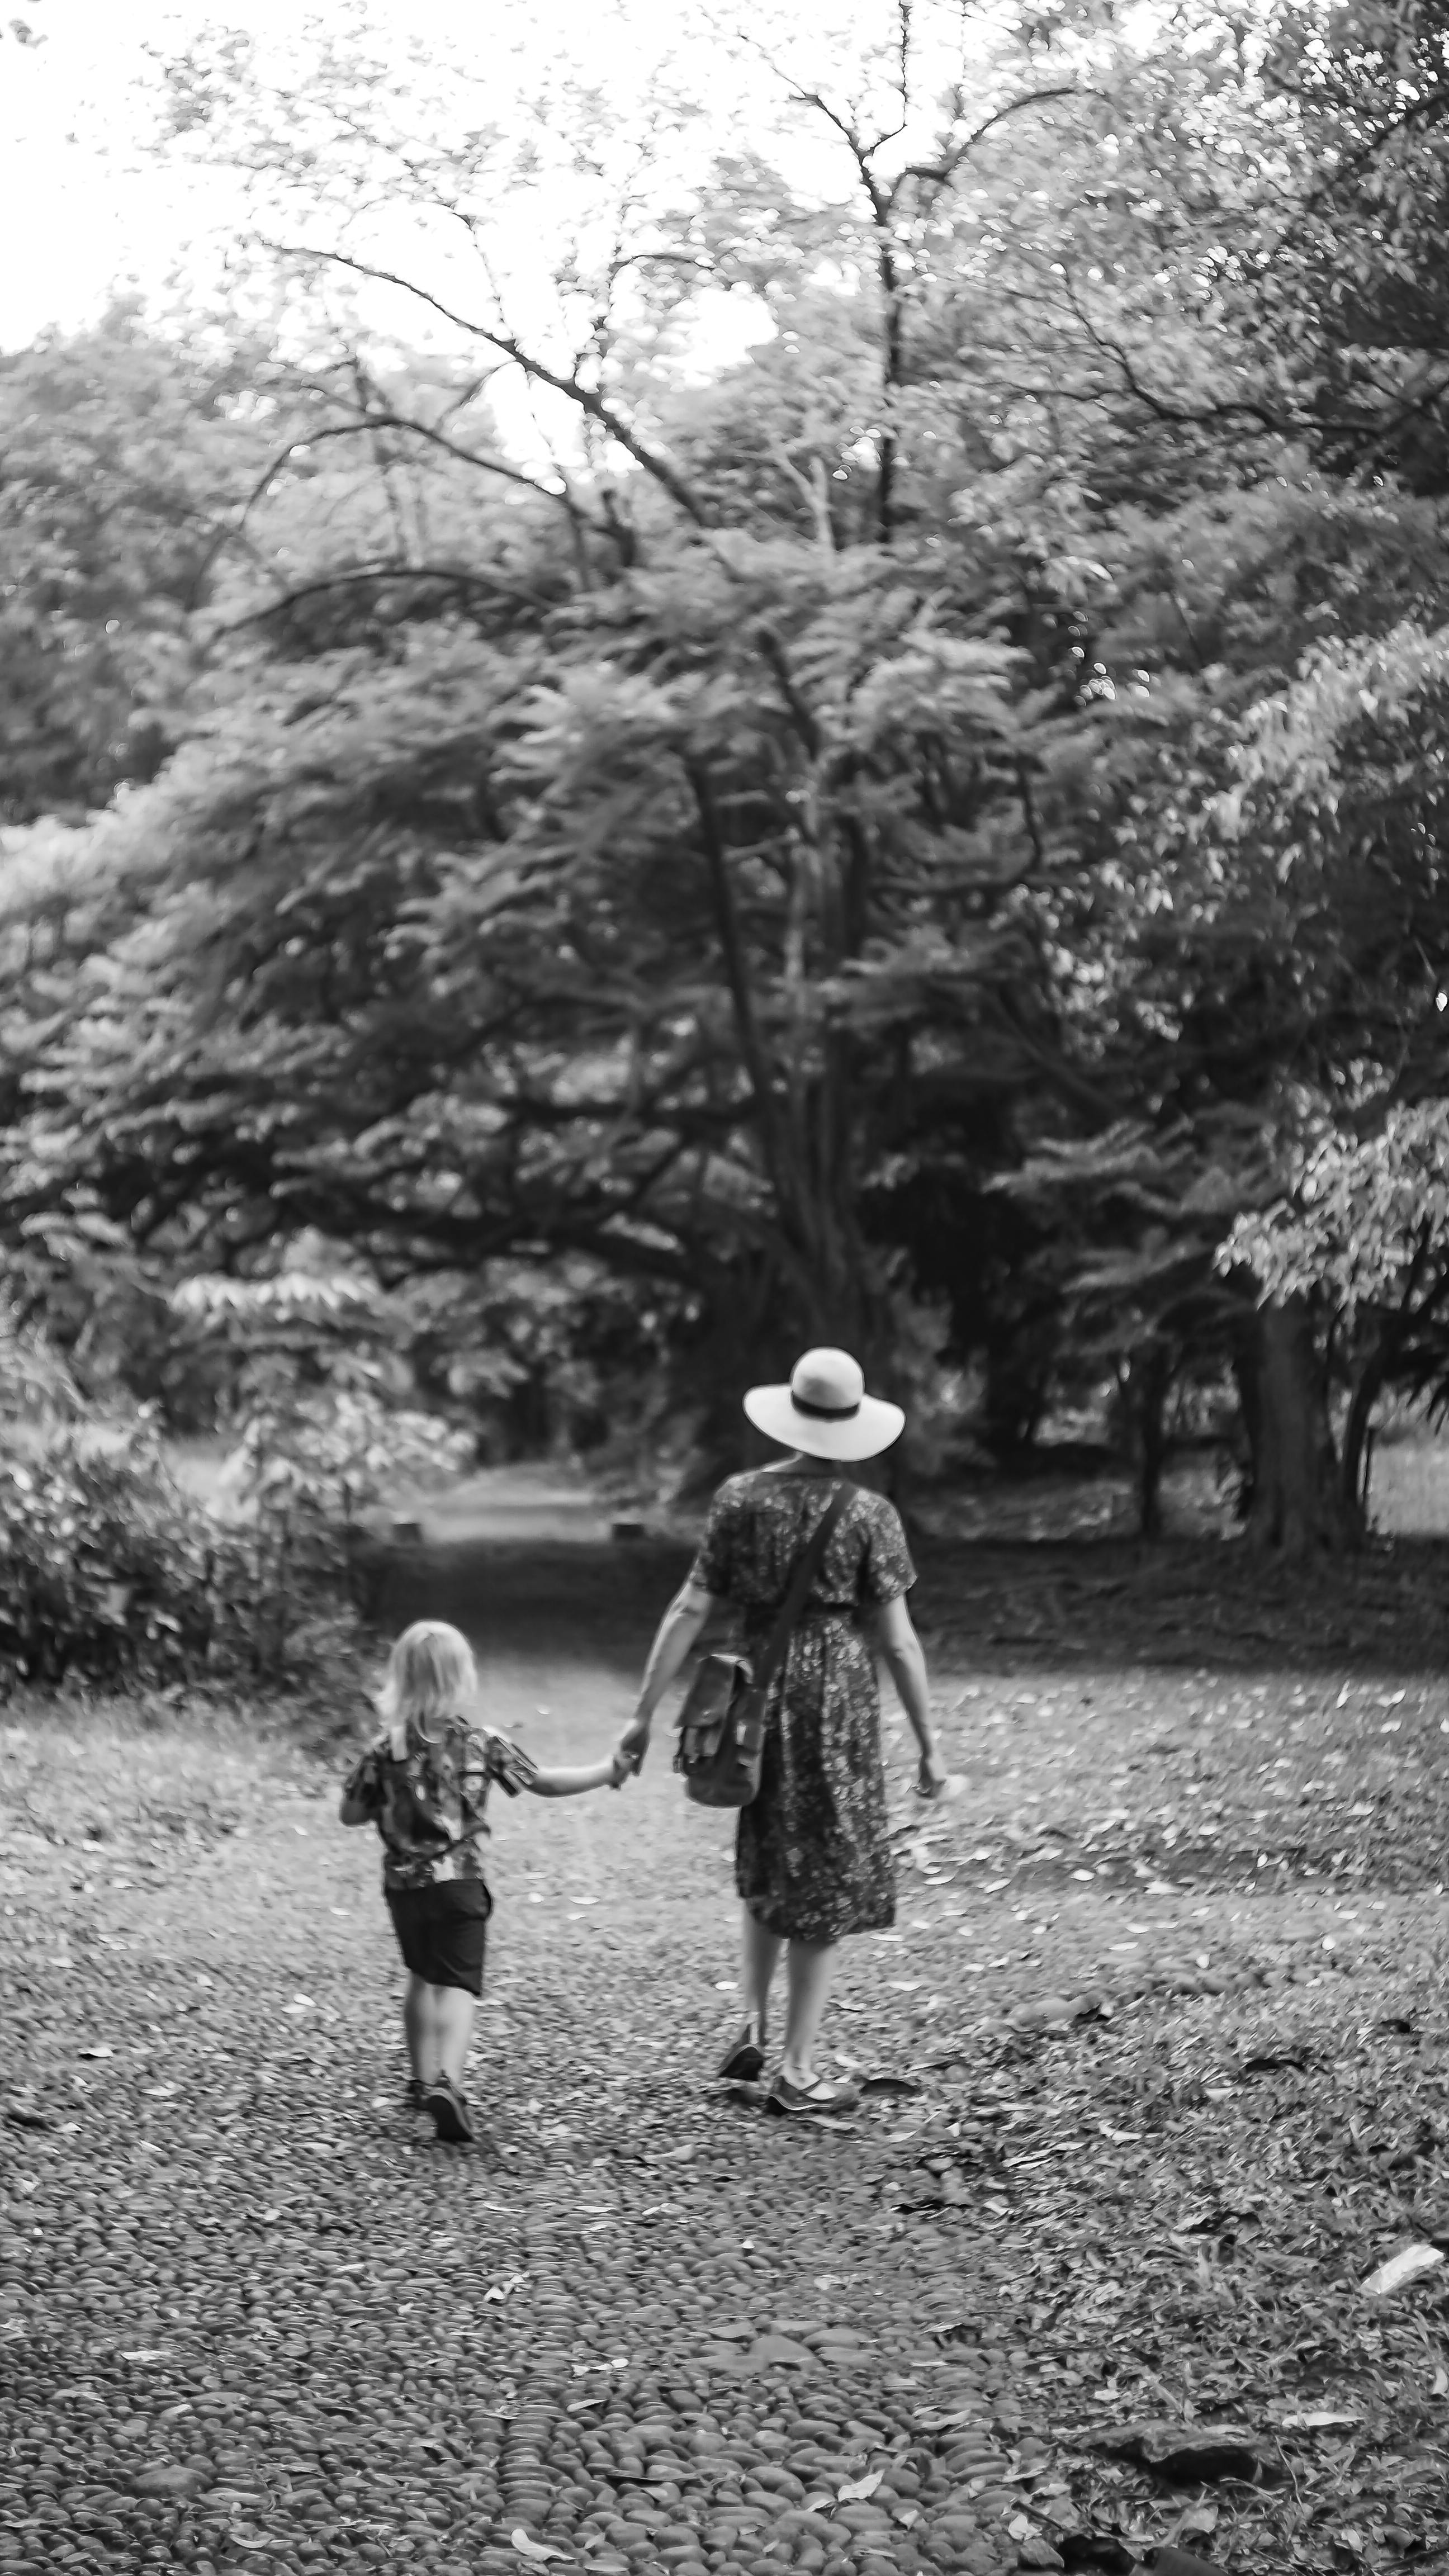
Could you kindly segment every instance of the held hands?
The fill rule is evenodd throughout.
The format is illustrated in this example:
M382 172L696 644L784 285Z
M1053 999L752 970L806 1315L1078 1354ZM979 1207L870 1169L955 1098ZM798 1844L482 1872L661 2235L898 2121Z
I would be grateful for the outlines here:
M649 1735L649 1722L636 1716L622 1734L612 1753L610 1786L616 1790L641 1770Z
M621 1758L625 1761L628 1773L638 1774L642 1769L650 1738L651 1718L641 1712L637 1712L620 1737L615 1759Z

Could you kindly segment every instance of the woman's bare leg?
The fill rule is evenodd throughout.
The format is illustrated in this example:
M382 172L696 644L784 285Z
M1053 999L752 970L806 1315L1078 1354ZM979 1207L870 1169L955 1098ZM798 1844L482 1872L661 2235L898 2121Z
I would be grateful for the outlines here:
M832 1984L837 1943L814 1944L791 1939L787 1952L788 2007L782 2071L795 2084L807 2085L815 2079L814 2053L823 2014Z
M746 1906L742 1909L742 1967L741 1982L744 2012L754 2025L760 2044L764 2044L767 2026L770 1987L785 1943L782 1937L768 1930Z

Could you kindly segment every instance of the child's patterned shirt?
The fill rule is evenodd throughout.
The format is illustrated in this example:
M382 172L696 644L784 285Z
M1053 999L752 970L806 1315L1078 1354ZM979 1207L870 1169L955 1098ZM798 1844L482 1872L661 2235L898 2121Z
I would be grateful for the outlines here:
M489 1787L495 1782L511 1797L527 1786L537 1770L529 1756L504 1736L453 1719L431 1740L403 1722L382 1731L355 1765L344 1786L344 1800L361 1808L375 1820L384 1845L383 1886L393 1890L417 1889L449 1880L483 1878L481 1843L488 1830L485 1813Z

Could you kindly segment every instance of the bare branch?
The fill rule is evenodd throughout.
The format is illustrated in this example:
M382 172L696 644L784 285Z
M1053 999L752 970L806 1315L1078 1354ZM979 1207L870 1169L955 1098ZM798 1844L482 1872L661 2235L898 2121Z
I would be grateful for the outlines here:
M709 525L703 508L675 468L649 448L606 399L576 379L562 375L528 352L510 335L464 317L415 281L339 250L280 243L259 236L261 246L276 256L316 265L338 266L377 283L391 285L428 307L453 326L495 348L532 380L547 385L592 419L666 491L683 513L701 529Z
M493 575L450 566L373 564L359 567L294 587L263 606L225 624L220 631L229 634L278 616L312 598L378 583L402 584L425 583L445 585L463 591L477 589L546 612L554 603L532 591Z
M778 637L768 628L760 628L756 639L761 653L775 676L807 756L813 760L819 756L822 739L819 724L799 690Z
M900 189L909 178L939 186L948 185L958 169L988 134L1010 117L1023 110L1049 103L1054 100L1098 95L1083 84L1072 82L1054 85L1018 96L993 112L935 163L909 164L899 173L890 190L890 202L893 207Z

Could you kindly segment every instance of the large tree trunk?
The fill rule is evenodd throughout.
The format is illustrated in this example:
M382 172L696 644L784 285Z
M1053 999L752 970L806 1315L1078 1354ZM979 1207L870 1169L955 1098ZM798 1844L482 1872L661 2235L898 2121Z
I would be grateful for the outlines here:
M1361 1535L1368 1526L1368 1496L1373 1410L1384 1385L1386 1372L1382 1359L1376 1354L1363 1368L1353 1390L1344 1431L1340 1483L1342 1506L1352 1525Z
M1344 1506L1328 1413L1326 1379L1304 1302L1296 1299L1257 1311L1253 1500L1246 1531L1251 1545L1299 1560L1323 1548L1338 1551L1358 1535Z

